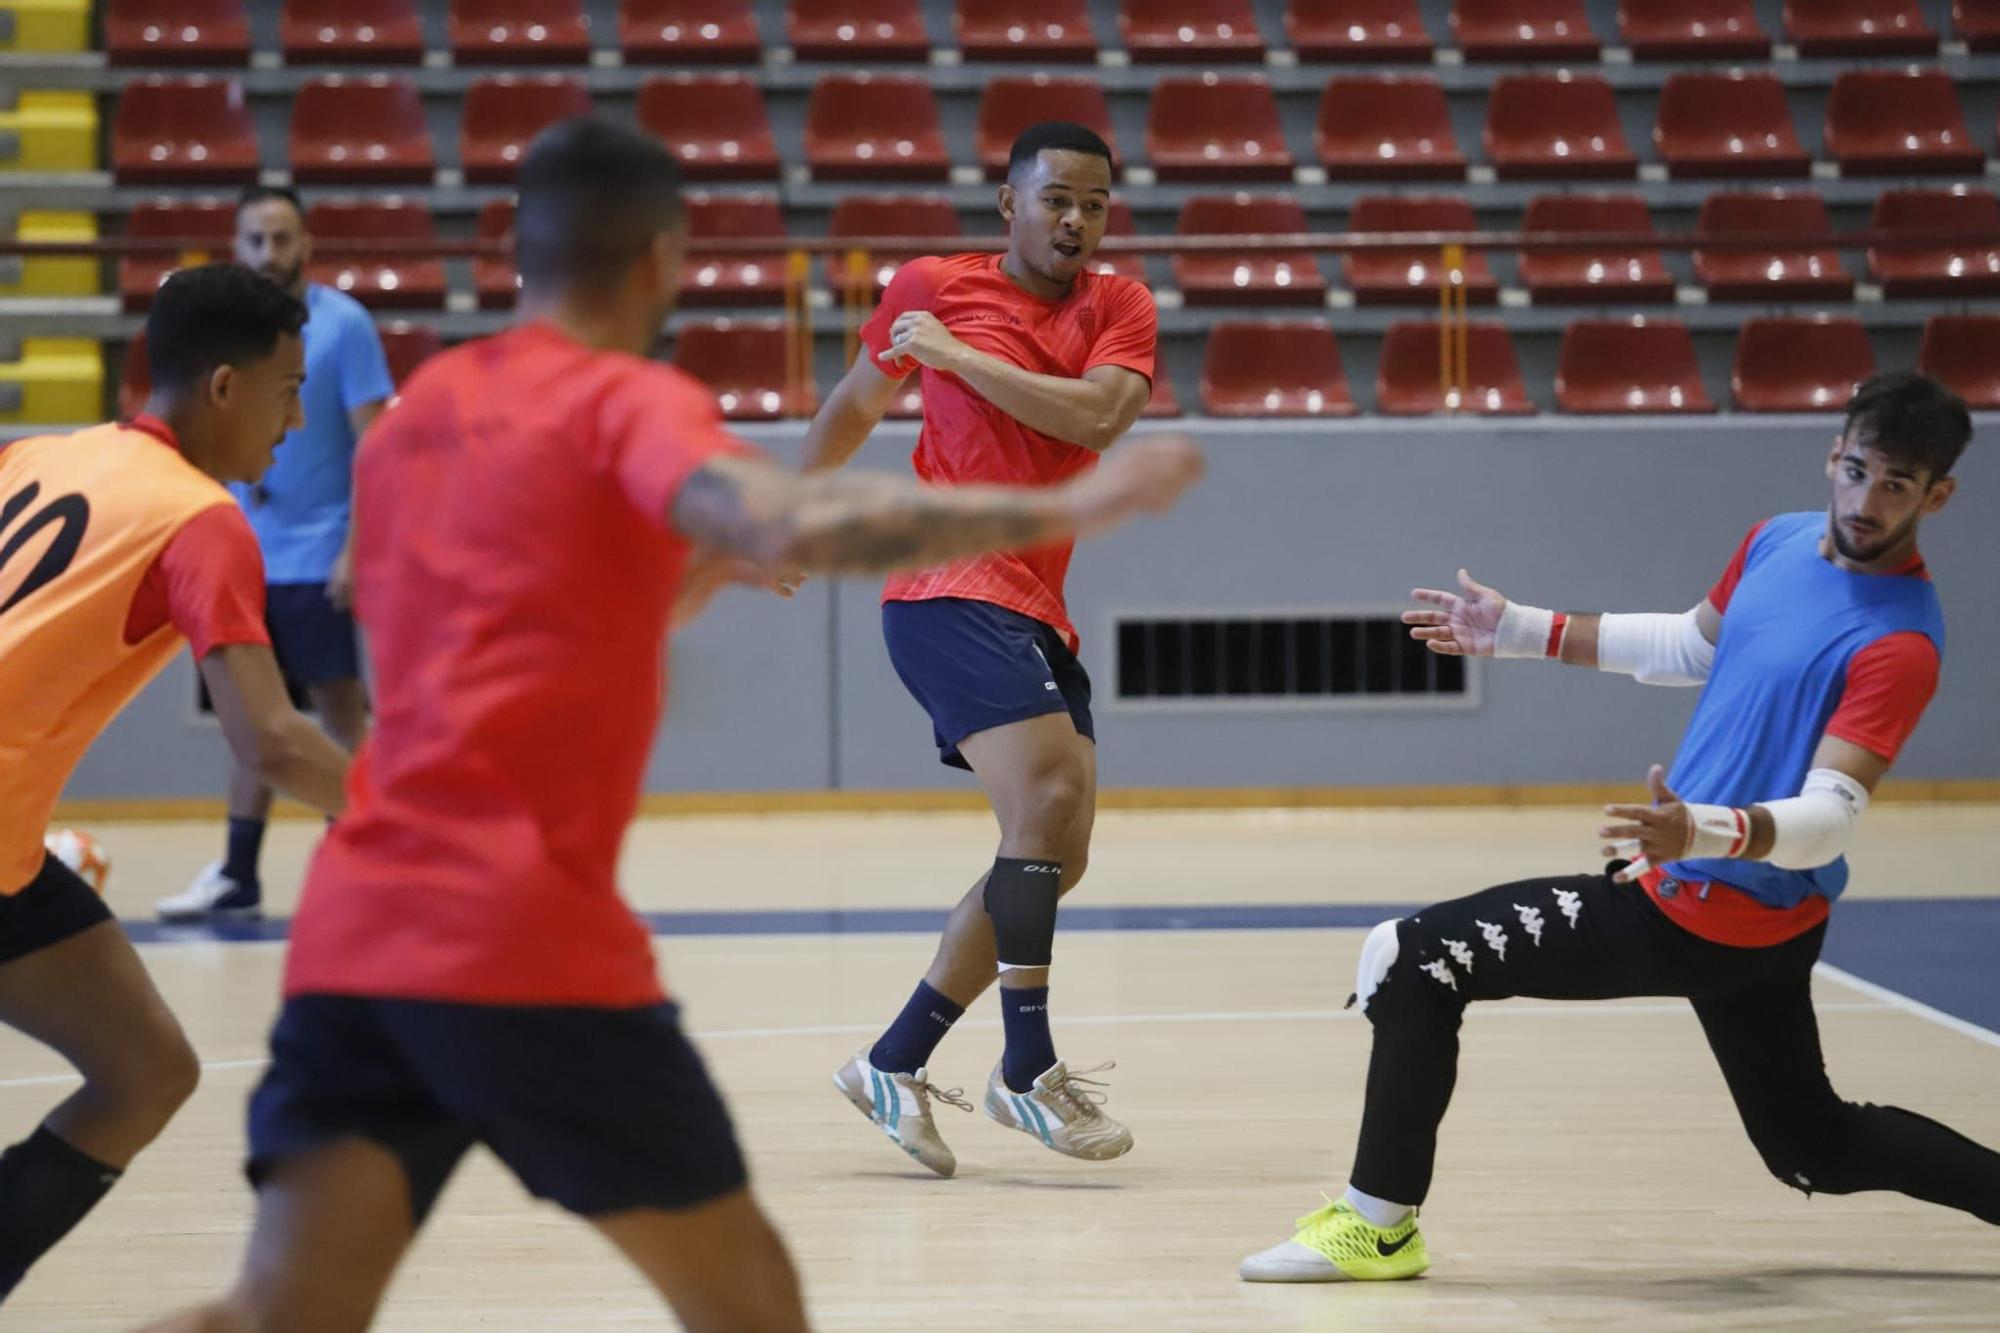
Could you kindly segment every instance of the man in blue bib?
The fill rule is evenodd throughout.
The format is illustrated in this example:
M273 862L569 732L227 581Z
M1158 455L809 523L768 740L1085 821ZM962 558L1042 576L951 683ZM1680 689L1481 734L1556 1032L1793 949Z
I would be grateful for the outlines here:
M354 623L348 607L352 572L348 549L353 462L357 443L394 390L379 335L367 311L347 294L304 278L313 248L298 195L287 188L251 187L240 200L234 249L237 262L260 271L306 303L309 315L303 333L307 374L300 393L306 422L282 441L269 470L255 484L232 486L259 540L268 580L266 618L277 659L296 697L305 694L329 735L351 753L363 739L367 710ZM260 915L259 859L272 793L240 765L231 776L226 857L207 866L187 890L157 904L162 919L183 921Z
M1633 676L1644 683L1704 687L1670 776L1656 765L1648 775L1652 804L1607 807L1605 873L1539 878L1501 886L1377 926L1363 945L1355 994L1375 1032L1356 1160L1344 1196L1303 1220L1293 1239L1243 1260L1239 1274L1249 1281L1386 1280L1416 1276L1430 1264L1415 1216L1430 1187L1438 1133L1455 1082L1460 1020L1468 1002L1519 996L1571 1000L1673 995L1690 998L1756 1150L1779 1181L1810 1194L1894 1190L2000 1223L2000 1155L1909 1110L1842 1101L1827 1079L1809 988L1831 905L1848 881L1844 853L1855 825L1934 693L1944 644L1943 615L1917 547L1919 523L1945 506L1957 485L1949 473L1972 434L1964 402L1927 377L1877 375L1858 389L1825 468L1833 489L1827 511L1778 515L1754 527L1706 598L1683 615L1567 615L1512 602L1459 571L1460 593L1418 589L1424 608L1403 615L1415 638L1443 655L1546 658Z

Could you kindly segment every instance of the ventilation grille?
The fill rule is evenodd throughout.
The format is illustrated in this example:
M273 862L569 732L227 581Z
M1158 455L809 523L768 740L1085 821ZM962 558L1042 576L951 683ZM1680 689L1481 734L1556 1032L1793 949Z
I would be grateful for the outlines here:
M1347 615L1198 617L1119 617L1116 628L1118 700L1162 703L1271 700L1305 704L1394 701L1439 706L1472 703L1464 659L1433 654L1410 638L1396 615Z

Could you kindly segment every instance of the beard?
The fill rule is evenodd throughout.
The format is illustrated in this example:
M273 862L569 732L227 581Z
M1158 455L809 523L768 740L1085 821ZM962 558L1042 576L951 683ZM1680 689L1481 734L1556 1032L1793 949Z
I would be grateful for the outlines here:
M282 269L267 265L260 270L264 276L288 292L296 292L300 287L303 275L304 264L302 260Z
M1885 532L1869 540L1858 542L1852 535L1845 522L1836 516L1830 526L1833 542L1840 555L1848 560L1863 563L1871 562L1880 558L1899 544L1908 536L1915 526L1914 518L1895 530Z

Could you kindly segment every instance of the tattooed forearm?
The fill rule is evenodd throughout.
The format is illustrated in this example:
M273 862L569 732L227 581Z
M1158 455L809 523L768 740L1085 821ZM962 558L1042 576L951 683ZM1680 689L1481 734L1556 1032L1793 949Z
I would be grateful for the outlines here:
M1030 545L1054 539L1068 531L1059 506L1051 496L973 487L927 489L891 477L856 475L815 479L806 488L817 491L797 510L793 558L801 567L835 573L874 573L933 564L970 554Z
M694 474L682 487L671 516L676 527L697 541L767 565L838 574L868 574L935 564L971 554L1038 544L1068 535L1075 522L1060 494L984 487L929 488L883 474L855 473L795 477L763 464L731 459L715 461Z

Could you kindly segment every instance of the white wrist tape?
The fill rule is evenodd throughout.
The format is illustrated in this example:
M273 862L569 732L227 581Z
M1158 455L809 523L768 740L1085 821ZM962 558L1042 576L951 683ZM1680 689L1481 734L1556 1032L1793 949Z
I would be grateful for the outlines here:
M1688 803L1686 807L1693 826L1690 841L1682 856L1688 859L1733 859L1741 856L1750 839L1750 820L1746 810L1716 805Z
M1701 632L1697 610L1684 613L1606 614L1600 617L1598 633L1598 669L1630 675L1642 683L1667 686L1690 686L1702 684L1710 676L1716 649Z
M1799 796L1761 803L1773 819L1775 834L1773 845L1765 860L1782 868L1813 869L1830 863L1844 854L1854 829L1871 798L1865 786L1839 770L1820 768L1809 771Z
M1497 627L1494 654L1495 658L1539 658L1559 656L1562 636L1567 627L1567 616L1545 609L1509 601L1503 611Z

